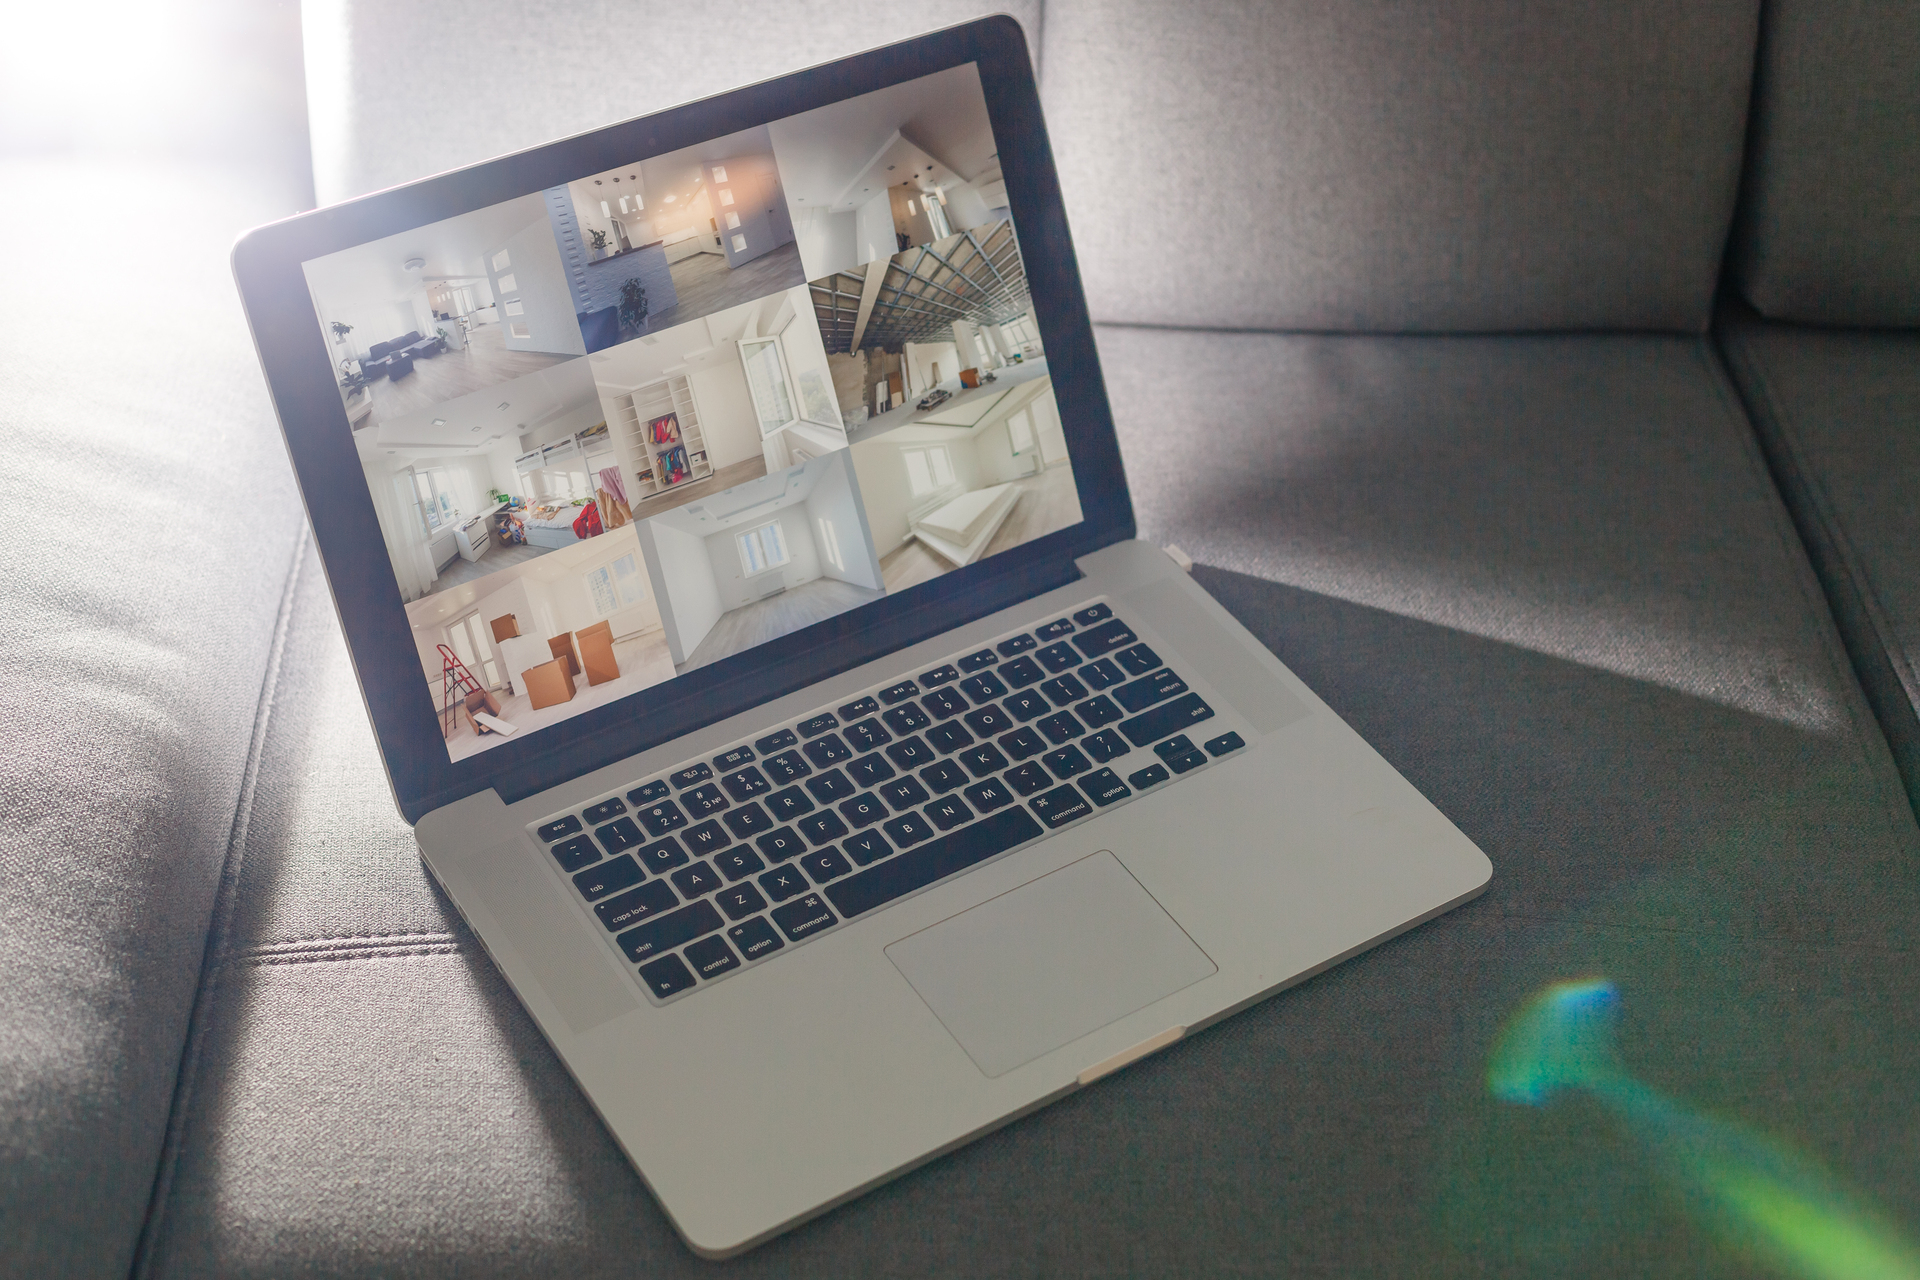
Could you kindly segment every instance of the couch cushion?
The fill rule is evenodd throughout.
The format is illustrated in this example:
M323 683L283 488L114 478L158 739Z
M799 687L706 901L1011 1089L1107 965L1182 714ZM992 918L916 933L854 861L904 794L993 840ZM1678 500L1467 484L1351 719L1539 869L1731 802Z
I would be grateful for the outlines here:
M1896 755L1916 805L1920 807L1920 332L1827 330L1767 323L1742 308L1724 313L1719 331L1723 347L1839 621L1858 672Z
M1920 836L1753 443L1701 341L1676 339L1341 339L1109 330L1101 336L1146 536L1179 541L1202 560L1199 577L1490 853L1497 873L1486 897L763 1247L723 1271L768 1276L1207 1274L1699 1274L1720 1263L1709 1237L1669 1213L1644 1158L1568 1112L1506 1110L1484 1097L1485 1053L1502 1019L1539 983L1597 972L1618 980L1628 1001L1631 1061L1677 1095L1793 1137L1913 1219L1920 1197L1908 1154L1920 1132L1920 1065L1885 1049L1911 1033ZM155 1275L720 1275L685 1250L482 953L432 890L388 796L317 575L304 571L252 812L150 1261Z
M643 114L986 14L1009 12L1022 22L1037 53L1041 0L951 3L920 0L767 0L715 10L657 0L423 0L397 5L380 0L335 0L305 6L306 61L316 189L325 204Z
M0 242L13 247L0 321L0 482L8 496L7 559L0 576L0 641L8 654L0 701L0 1015L0 1269L18 1275L125 1276L149 1202L202 959L203 943L244 780L261 688L298 532L304 522L226 262L233 237L246 225L286 215L300 197L258 172L92 157L0 162L0 212ZM115 189L138 194L136 220L115 201L25 197L96 189L110 166Z
M1913 4L1866 0L1768 0L1756 85L1751 152L1734 267L1742 292L1762 314L1776 319L1841 325L1920 326L1920 12Z
M1623 328L1704 329L1735 194L1756 25L1756 0L1699 3L1460 0L1437 6L1281 0L1192 7L1133 0L1050 0L1046 13L1046 110L1091 307L1096 319L1213 328L1403 331Z

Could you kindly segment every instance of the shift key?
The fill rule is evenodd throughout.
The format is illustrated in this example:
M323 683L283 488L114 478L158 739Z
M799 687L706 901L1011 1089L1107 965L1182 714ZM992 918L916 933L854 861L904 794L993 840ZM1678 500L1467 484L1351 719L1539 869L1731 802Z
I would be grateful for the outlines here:
M1136 747L1143 747L1214 716L1214 712L1197 693L1189 693L1172 701L1163 703L1142 714L1122 721L1117 727Z
M722 927L724 920L709 900L702 900L618 935L617 940L631 961L641 962Z

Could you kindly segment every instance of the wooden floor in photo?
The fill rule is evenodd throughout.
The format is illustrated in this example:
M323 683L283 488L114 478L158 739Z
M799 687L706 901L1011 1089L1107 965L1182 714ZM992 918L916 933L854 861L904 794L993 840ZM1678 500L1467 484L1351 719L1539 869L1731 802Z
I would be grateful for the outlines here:
M1078 522L1082 517L1070 466L1062 462L1034 476L1015 482L1021 490L1016 504L983 553L981 560ZM914 538L881 559L883 582L890 593L951 572L957 566Z
M383 377L368 385L374 401L369 423L378 424L575 359L573 355L507 350L503 332L499 324L476 325L465 348L414 361L412 371L397 381Z

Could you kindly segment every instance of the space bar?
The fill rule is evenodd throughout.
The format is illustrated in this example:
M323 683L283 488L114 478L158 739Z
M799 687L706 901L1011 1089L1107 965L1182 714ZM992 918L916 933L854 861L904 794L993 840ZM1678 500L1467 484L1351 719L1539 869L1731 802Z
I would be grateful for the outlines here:
M829 887L824 893L845 918L859 915L1043 834L1043 828L1023 807L1015 805L964 828L913 849Z

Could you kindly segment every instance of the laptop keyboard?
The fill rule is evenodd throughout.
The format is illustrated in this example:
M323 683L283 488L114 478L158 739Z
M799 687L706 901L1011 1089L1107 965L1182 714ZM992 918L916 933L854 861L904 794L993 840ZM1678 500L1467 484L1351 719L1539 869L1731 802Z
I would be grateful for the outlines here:
M952 875L1157 787L1244 747L1244 740L1104 602L1095 602L1043 626L1002 638L875 690L535 825L533 831L657 1002L677 998Z

